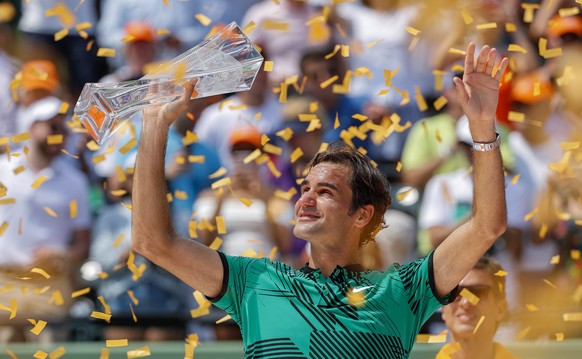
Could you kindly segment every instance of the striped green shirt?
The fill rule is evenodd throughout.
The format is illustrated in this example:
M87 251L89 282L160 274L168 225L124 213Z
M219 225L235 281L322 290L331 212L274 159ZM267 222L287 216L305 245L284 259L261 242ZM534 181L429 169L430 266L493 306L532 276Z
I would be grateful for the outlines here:
M432 267L432 253L425 258L402 265L394 265L384 271L363 271L357 266L337 267L327 279L319 270L305 266L299 269L294 269L283 263L263 259L229 256L219 252L224 268L224 277L222 291L217 297L211 299L216 306L226 311L241 328L246 358L367 358L407 358L423 323L442 305L446 305L453 294L437 299Z

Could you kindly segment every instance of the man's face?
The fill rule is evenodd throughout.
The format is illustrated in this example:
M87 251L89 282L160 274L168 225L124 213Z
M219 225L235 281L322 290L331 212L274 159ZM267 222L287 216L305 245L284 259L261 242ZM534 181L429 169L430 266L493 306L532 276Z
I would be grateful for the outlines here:
M32 140L37 143L42 152L46 155L53 157L59 155L64 146L67 133L64 115L58 115L49 120L36 122L32 126L30 130ZM55 136L58 135L62 135L62 140L60 143L48 144L49 136Z
M495 297L496 285L488 272L483 269L472 269L459 284L460 292L464 287L475 295L479 297L479 302L475 305L471 304L465 297L458 296L454 302L444 307L442 317L447 327L456 339L465 338L471 338L473 334L493 338L496 330L496 323L501 320L505 312L506 302ZM475 329L483 316L483 321L475 333Z
M331 241L345 238L346 234L354 230L355 215L349 216L352 199L352 191L349 184L350 170L347 166L329 163L320 163L310 170L301 187L301 196L295 206L296 224L294 228L294 233L297 237L307 240Z

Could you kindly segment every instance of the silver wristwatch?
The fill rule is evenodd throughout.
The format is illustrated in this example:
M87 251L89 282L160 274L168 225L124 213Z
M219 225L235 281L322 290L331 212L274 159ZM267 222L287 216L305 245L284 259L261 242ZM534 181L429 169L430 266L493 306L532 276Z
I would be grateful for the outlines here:
M496 133L496 139L492 142L483 143L479 142L474 142L472 146L473 150L476 151L483 152L493 150L499 147L500 145L500 137L499 133Z

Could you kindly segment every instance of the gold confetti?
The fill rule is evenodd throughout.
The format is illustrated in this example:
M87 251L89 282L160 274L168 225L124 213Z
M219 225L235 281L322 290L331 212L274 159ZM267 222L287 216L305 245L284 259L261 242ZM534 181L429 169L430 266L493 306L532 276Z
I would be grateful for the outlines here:
M302 157L304 154L301 148L297 147L290 155L290 159L291 163L295 163L298 159Z
M276 253L277 253L278 247L276 246L274 246L271 250L269 255L269 259L272 261L274 261Z
M117 248L124 239L125 238L125 234L122 233L122 234L118 236L115 240L112 245L115 248Z
M473 334L475 334L478 330L484 321L485 320L485 316L481 316L478 322L473 331Z
M67 28L60 30L55 33L54 36L54 41L57 42L61 40L66 37L69 33L69 29Z
M516 340L520 340L524 339L530 330L532 328L529 326L527 327L516 334L515 338Z
M12 136L11 139L12 142L16 144L17 143L18 143L26 141L30 139L30 134L29 132L26 132L18 134Z
M211 186L212 189L216 189L221 187L226 186L231 184L231 180L230 177L226 177L212 183Z
M524 23L530 23L533 21L534 17L534 10L539 9L541 5L537 4L534 4L522 3L521 6L525 11L524 12L523 19Z
M503 277L507 275L509 273L503 270L499 270L495 273L493 274L496 276L498 276Z
M31 185L34 189L38 189L42 183L44 183L46 181L47 177L45 176L41 176L37 178Z
M582 284L580 284L576 289L574 292L573 297L574 302L578 303L582 302Z
M54 350L49 354L49 359L56 359L60 358L65 355L66 351L64 346L61 346Z
M109 359L109 349L105 348L102 348L101 350L99 359ZM163 0L166 1L168 0Z
M127 358L130 359L139 358L149 356L151 355L149 345L146 345L146 346L132 350L127 351Z
M222 244L223 242L222 238L216 237L208 247L211 249L216 250L218 250Z
M47 358L48 354L48 353L38 350L33 355L34 358L39 359L43 359Z
M454 48L449 48L448 53L453 54L455 54L465 56L466 54L466 52L462 50Z
M365 304L365 292L363 291L354 292L352 288L346 293L346 297L349 304L356 307L363 307Z
M227 233L224 218L223 216L217 216L215 217L216 223L217 233L219 234L223 234Z
M218 320L217 320L215 324L220 324L229 320L233 318L229 315L227 315L222 318Z
M462 9L461 12L461 14L463 18L465 25L468 25L474 22L474 20L470 13L466 9Z
M240 198L240 200L245 206L250 207L253 203L252 201L246 198Z
M516 122L524 122L525 118L525 114L523 113L512 111L510 111L508 115L508 119L511 121Z
M105 321L110 324L110 320L112 315L101 312L93 311L90 316L91 318L100 319Z
M348 45L341 45L341 56L344 57L349 57L349 53L350 53Z
M208 178L210 179L214 179L222 176L227 173L227 169L223 167L222 167L210 175L209 176Z
M71 294L71 298L76 298L89 293L91 290L91 288L89 287L87 287L80 290L76 291L72 293Z
M563 320L566 321L582 321L582 312L574 312L572 313L564 313L563 316Z
M134 305L139 305L139 301L135 296L133 291L132 290L128 290L126 291L131 300Z
M469 290L467 288L463 288L459 294L462 297L468 300L471 304L476 305L477 305L480 300L480 298L478 297Z
M271 72L273 71L273 67L274 63L273 61L265 61L264 64L264 71L267 72Z
M203 14L202 14L199 13L194 16L203 26L208 26L212 21L212 20Z
M506 23L505 25L505 29L507 33L516 32L517 30L517 28L515 24L511 23Z
M415 98L417 105L418 109L422 112L426 111L428 108L428 106L424 97L421 92L420 88L419 87L415 87Z
M45 11L45 17L57 16L59 20L65 27L69 27L73 26L75 22L75 18L73 12L71 12L65 4L59 2L52 8Z
M519 52L525 54L527 53L527 50L524 48L516 44L509 44L508 47L508 51L511 52Z
M6 221L4 221L0 227L0 236L2 236L5 231L8 227L9 223Z
M49 279L51 277L47 272L40 268L35 268L37 267L31 269L32 274L33 273L36 273L41 275L47 279Z
M280 21L268 19L266 19L262 24L262 28L266 30L281 31L288 31L289 27L289 23L285 21Z
M433 102L433 105L436 110L439 111L448 103L448 101L445 96L441 95L438 99Z
M581 252L580 250L576 250L572 249L574 250L570 250L570 257L571 259L576 261L580 259L581 257Z
M47 322L42 320L38 320L37 322L33 323L34 327L30 330L30 332L38 336L46 326Z
M561 142L560 145L561 149L564 151L574 150L580 148L580 141L576 141L578 142Z
M396 167L396 171L399 172L400 172L403 166L403 164L399 161L398 160Z
M250 21L242 30L247 36L256 28L256 23L252 21Z
M334 48L331 53L325 55L324 58L327 60L331 58L337 54L340 51L341 47L340 45L335 45Z
M547 41L544 37L540 37L538 42L539 54L546 59L557 57L562 55L562 48L547 49Z
M539 310L538 307L533 304L526 304L526 309L531 312L535 312Z
M99 48L97 52L97 56L100 57L115 57L116 55L115 49L113 48Z
M128 346L128 339L119 339L115 340L106 340L106 347L110 348L111 347L121 347Z
M556 341L561 342L563 341L565 336L564 333L558 332L559 333L555 333Z
M327 87L333 83L338 80L339 76L337 75L335 75L333 76L327 80L326 80L321 83L320 84L320 88L323 89L327 88Z
M274 155L279 156L282 154L282 148L268 143L263 147L263 151L267 153L270 153Z
M58 218L58 216L55 211L48 207L45 207L43 208L46 213L52 217L57 218Z
M495 22L491 23L480 24L476 26L476 29L479 30L493 29L497 28L497 23L493 23Z
M572 7L568 8L560 8L558 12L559 16L562 17L576 16L577 15L581 12L580 11L579 7Z
M257 159L261 156L262 152L260 149L256 149L248 155L243 159L243 163L246 164L256 160Z
M554 265L559 263L560 261L560 256L559 254L557 255L552 256L552 257L550 261L550 263Z
M552 283L548 280L546 279L542 279L543 282L555 289L557 289L557 287Z
M16 15L16 10L15 6L11 3L3 2L5 3L0 3L0 23L7 23L12 21Z
M365 46L368 48L374 47L376 45L384 40L385 39L381 39L376 41L375 42L369 43Z

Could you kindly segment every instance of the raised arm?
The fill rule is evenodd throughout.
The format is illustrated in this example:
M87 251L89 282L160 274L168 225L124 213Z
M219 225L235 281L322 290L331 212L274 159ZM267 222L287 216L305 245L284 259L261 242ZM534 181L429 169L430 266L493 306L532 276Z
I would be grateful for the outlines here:
M507 221L503 168L500 151L496 149L486 151L473 151L474 165L474 190L472 214L470 219L451 233L435 251L433 261L436 290L442 295L451 291L470 270L478 260L505 230ZM500 79L508 63L507 57L502 60L498 70L493 74L497 55L497 51L486 46L482 48L480 53L475 60L475 46L472 42L468 47L465 62L464 79L454 78L459 99L464 111L468 118L473 142L488 143L494 142L496 138L495 127L495 116L497 105Z
M178 116L186 110L195 86L195 80L187 85L185 92L181 98L165 105L152 105L144 110L143 126L133 178L132 217L132 243L135 250L156 264L172 273L192 287L207 296L213 297L219 294L223 278L223 265L217 252L199 243L177 236L173 229L167 200L164 173L164 160L169 126Z

